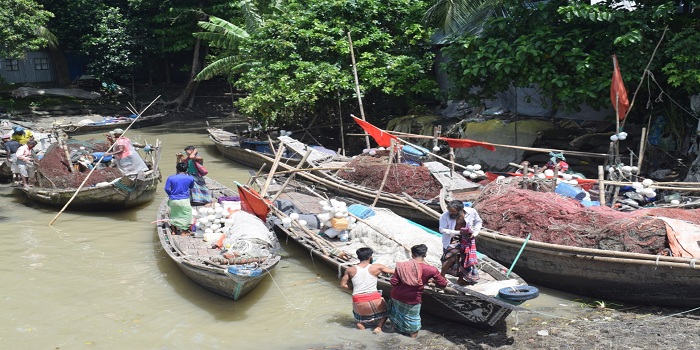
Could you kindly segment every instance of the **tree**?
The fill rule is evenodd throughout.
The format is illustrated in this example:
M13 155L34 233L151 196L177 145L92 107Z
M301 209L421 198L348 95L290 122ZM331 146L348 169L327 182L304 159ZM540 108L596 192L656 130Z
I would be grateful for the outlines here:
M455 87L454 96L478 99L483 96L492 97L513 85L517 87L537 87L548 100L554 114L560 108L575 110L582 104L598 107L610 107L609 93L610 79L612 69L611 56L615 52L620 60L621 70L631 77L642 73L663 31L664 26L670 22L675 9L673 4L653 1L638 4L633 12L610 3L600 3L593 5L580 1L555 0L532 7L523 6L515 1L508 3L509 16L505 18L493 18L489 20L480 36L464 35L457 44L448 46L444 51L452 60L445 66ZM664 54L657 56L652 69L665 60ZM480 87L478 91L473 90L474 86Z
M138 47L130 30L133 26L132 22L120 13L120 9L113 7L105 7L100 13L94 25L93 34L83 36L82 41L83 51L88 58L88 73L96 76L103 81L111 83L119 79L126 79L131 77L133 68L139 63L139 56Z
M26 51L37 50L49 44L51 36L46 30L45 26L49 20L53 15L51 12L44 10L42 6L33 0L5 0L0 8L0 57L9 58L24 58Z
M292 0L285 4L283 10L266 16L263 26L250 36L240 48L237 54L251 62L238 70L234 85L248 94L236 104L243 113L256 116L263 123L285 125L308 123L309 116L326 115L337 109L338 102L355 104L354 87L347 32L351 31L357 56L357 67L367 107L376 111L382 108L386 111L404 112L419 99L426 97L433 98L436 91L435 81L430 74L433 56L428 40L429 34L420 23L428 3L421 1L389 0L361 0L349 2Z

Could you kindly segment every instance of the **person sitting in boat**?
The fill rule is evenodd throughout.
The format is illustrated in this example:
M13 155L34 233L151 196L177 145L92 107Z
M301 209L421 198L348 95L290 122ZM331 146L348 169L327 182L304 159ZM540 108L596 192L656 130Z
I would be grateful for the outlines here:
M104 154L106 156L114 156L118 168L125 174L132 174L137 173L140 171L147 171L148 167L141 157L135 150L130 140L123 136L124 131L119 128L112 131L114 143L112 151Z
M550 160L546 164L544 168L554 170L558 165L559 171L563 173L569 171L569 166L566 162L563 153L559 152L549 152Z
M439 231L442 235L443 250L443 254L441 258L442 265L441 274L443 277L448 274L458 277L458 285L466 285L470 283L475 283L479 277L477 267L477 263L475 238L479 233L482 227L482 220L476 210L470 207L465 207L463 202L456 200L452 200L448 205L448 211L442 214L439 220Z
M187 163L182 162L176 164L176 174L169 176L166 181L164 189L169 198L168 204L170 208L170 223L172 232L175 234L189 235L192 222L192 208L190 202L190 193L194 185L194 178L187 174Z
M203 158L197 154L199 153L194 146L188 146L184 148L185 154L181 153L177 153L177 163L186 162L188 165L187 173L193 177L195 181L195 184L191 193L191 201L193 205L205 205L212 202L212 196L210 191L206 185L206 181L202 172Z
M348 282L351 281L352 285L353 314L356 321L356 328L364 330L366 325L375 325L373 333L381 333L388 316L388 312L387 305L381 294L377 288L378 276L382 273L393 274L395 270L381 264L373 264L373 250L367 247L357 249L356 254L360 263L347 269L340 282L342 288L350 289Z
M25 189L31 187L29 179L34 177L35 165L35 155L33 149L37 143L34 139L28 140L26 144L19 147L16 153L17 161L17 167L23 183Z
M34 140L34 136L32 132L20 126L14 126L12 127L13 133L11 139L17 141L21 145L26 145L29 140Z
M13 175L13 181L21 182L21 178L16 163L16 153L20 146L19 142L11 139L12 135L10 134L2 135L3 147L6 153L6 161L9 166L11 171Z

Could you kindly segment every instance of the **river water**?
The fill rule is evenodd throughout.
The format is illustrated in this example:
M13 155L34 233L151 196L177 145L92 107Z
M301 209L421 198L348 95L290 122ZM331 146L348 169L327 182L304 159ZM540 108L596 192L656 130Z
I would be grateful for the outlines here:
M90 213L65 211L49 226L59 210L33 205L6 184L0 188L0 264L2 325L0 329L0 348L5 349L268 349L304 349L344 344L346 348L376 348L389 334L376 335L354 330L350 295L339 288L337 272L312 260L307 253L290 242L282 242L283 258L277 269L246 297L236 302L206 291L188 279L160 248L153 223L159 203L166 195L161 189L152 203L127 211ZM249 169L223 158L208 139L203 122L174 122L151 128L129 130L126 135L134 141L147 142L163 141L161 168L164 178L174 172L175 154L188 145L194 145L204 158L210 177L233 188L233 181L247 182ZM542 295L525 306L543 314L520 313L509 317L545 317L552 314L563 315L580 309L573 297L542 289ZM82 139L102 136L97 134L76 137Z

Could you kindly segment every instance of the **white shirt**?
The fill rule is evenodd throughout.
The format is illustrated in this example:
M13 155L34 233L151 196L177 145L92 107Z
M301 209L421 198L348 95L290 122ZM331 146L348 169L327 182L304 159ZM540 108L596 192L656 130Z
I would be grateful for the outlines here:
M451 218L448 211L441 215L439 222L439 231L442 235L443 249L447 248L450 243L451 238L455 235L459 234L459 230L455 230L457 218ZM475 209L468 207L464 208L465 217L464 217L467 227L471 228L473 237L477 236L482 227L482 220Z

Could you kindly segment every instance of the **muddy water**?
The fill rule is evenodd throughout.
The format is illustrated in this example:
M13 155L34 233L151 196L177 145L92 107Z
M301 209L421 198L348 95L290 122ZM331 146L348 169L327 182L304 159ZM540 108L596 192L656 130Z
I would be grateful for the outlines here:
M336 272L310 259L308 253L289 243L282 242L284 258L272 275L242 300L235 302L204 290L186 278L161 249L152 224L158 205L165 196L161 190L152 203L128 211L99 213L63 212L52 226L47 226L59 210L32 205L6 185L0 188L0 265L2 325L0 329L0 349L127 349L157 348L162 349L299 349L344 344L348 347L376 348L389 334L376 335L354 330L349 295L340 289ZM176 153L191 144L197 147L204 158L211 177L226 185L247 181L249 170L220 156L207 137L204 122L170 123L162 126L127 131L132 141L151 142L160 139L164 146L161 170L165 177L172 173ZM570 296L544 291L543 296L526 305L543 313L562 315L579 309ZM521 319L532 314L518 313ZM76 137L86 140L90 135Z

